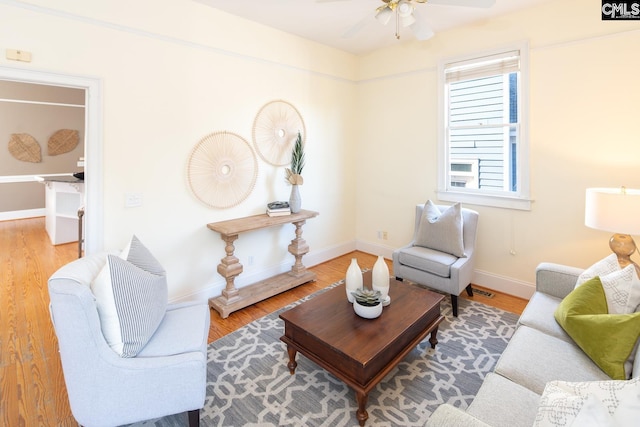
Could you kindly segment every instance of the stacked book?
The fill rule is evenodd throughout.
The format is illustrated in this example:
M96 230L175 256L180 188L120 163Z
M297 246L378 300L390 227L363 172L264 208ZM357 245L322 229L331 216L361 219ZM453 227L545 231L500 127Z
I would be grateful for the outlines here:
M266 211L267 215L272 216L272 217L277 216L290 215L291 211L288 202L284 201L275 201L277 202L272 202L267 205L267 209Z

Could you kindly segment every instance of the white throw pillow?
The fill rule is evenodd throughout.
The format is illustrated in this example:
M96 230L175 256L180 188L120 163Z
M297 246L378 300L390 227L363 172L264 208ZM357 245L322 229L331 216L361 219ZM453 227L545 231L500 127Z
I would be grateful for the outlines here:
M120 257L108 254L106 264L91 285L91 289L95 297L103 333L107 342L116 353L123 357L134 357L146 344L154 333L164 317L168 300L168 291L165 271L149 251L134 235Z
M575 287L577 287L589 280L595 277L601 277L608 274L621 270L621 268L618 262L617 257L613 252L612 254L594 264L582 272L578 278Z
M637 312L638 305L640 305L640 280L637 275L636 270L634 265L629 265L626 267L617 271L600 277L607 301L608 309L610 314L625 314Z
M541 398L533 427L564 426L614 426L618 427L627 426L636 426L640 417L640 378L630 380L577 382L554 381L547 383Z
M430 199L425 204L416 235L414 245L424 247L453 255L459 257L464 257L463 230L463 224L461 206L459 202L449 207L442 212L436 207Z
M633 313L637 311L640 304L640 280L636 272L634 265L629 265L622 269L619 265L615 254L612 254L593 265L582 273L579 277L576 284L576 288L585 282L595 277L599 276L604 290L607 302L609 314L622 314Z

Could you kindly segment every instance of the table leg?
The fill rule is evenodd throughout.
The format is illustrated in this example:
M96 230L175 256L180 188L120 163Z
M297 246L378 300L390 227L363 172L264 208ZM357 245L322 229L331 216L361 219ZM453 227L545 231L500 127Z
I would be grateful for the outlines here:
M307 221L303 220L301 221L293 222L296 228L295 232L296 236L288 247L289 252L295 257L295 262L291 269L291 273L295 276L299 276L303 275L306 271L306 267L302 263L301 258L302 260L303 255L309 252L309 247L305 240L302 237L302 227Z
M358 405L357 416L358 421L360 426L364 426L366 421L368 418L368 414L366 410L366 406L368 398L368 393L356 392L356 397Z
M221 261L217 268L218 273L224 277L226 281L226 286L221 295L228 301L232 301L238 297L238 291L235 287L234 282L235 277L239 275L243 271L243 267L238 258L234 256L234 252L235 248L233 243L238 237L238 234L233 235L220 235L227 245L225 246L226 256Z
M295 359L297 352L298 351L294 348L288 345L287 350L289 358L289 362L287 366L289 369L291 375L293 375L297 366L297 361L296 363Z
M436 349L435 348L438 342L437 337L438 327L436 326L431 332L429 340L432 349Z

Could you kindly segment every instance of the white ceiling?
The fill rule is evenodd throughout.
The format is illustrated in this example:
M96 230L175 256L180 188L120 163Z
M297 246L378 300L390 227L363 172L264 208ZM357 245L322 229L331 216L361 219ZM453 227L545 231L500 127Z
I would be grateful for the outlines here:
M415 39L409 28L401 28L399 41L395 37L395 19L384 26L374 18L376 8L384 3L380 0L194 0L225 12L355 54L364 54L380 48ZM434 4L418 4L416 8L419 15L436 34L444 30L482 20L549 1L551 0L497 0L491 8L481 8ZM343 37L344 33L357 27L362 26L353 37ZM467 0L462 2L471 3L475 0Z

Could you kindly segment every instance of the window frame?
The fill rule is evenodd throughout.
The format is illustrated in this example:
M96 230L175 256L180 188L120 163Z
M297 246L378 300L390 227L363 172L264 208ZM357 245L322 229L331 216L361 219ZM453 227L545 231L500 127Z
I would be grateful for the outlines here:
M448 58L439 61L438 68L438 185L436 193L439 199L443 201L464 203L521 210L531 210L529 151L529 49L527 41L484 52ZM475 189L468 189L451 186L449 180L450 162L450 152L447 134L448 101L445 89L445 69L450 64L463 62L472 63L476 61L480 62L487 57L507 53L515 50L519 51L520 60L519 75L518 111L519 119L519 132L516 179L518 184L518 190L514 192L506 190L502 191Z

